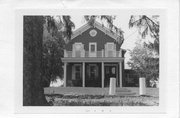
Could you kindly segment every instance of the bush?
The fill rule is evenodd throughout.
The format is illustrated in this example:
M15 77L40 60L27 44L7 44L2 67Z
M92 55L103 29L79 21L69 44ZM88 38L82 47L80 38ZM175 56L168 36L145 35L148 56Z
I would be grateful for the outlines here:
M151 106L155 105L157 106L159 104L156 100L156 98L143 96L138 96L126 97L114 96L96 95L47 95L47 98L50 104L54 106Z

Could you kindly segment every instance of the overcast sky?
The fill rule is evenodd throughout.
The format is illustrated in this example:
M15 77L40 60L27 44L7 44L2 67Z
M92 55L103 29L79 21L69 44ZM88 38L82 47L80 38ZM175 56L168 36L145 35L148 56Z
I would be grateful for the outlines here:
M129 29L128 23L130 18L130 15L128 14L123 14L116 16L116 18L113 23L115 23L113 24L119 28L121 28L124 32L124 38L125 38L124 42L122 46L122 48L128 50L128 49L132 50L134 48L135 44L135 43L139 38L140 40L139 32L138 34L138 30L137 28L133 28ZM71 15L71 18L72 20L75 24L75 30L77 29L86 23L83 17L83 15L79 15L77 14L75 15ZM126 64L127 63L130 57L128 51L127 51L125 55L125 66L126 69L130 67ZM99 22L101 22L100 20Z

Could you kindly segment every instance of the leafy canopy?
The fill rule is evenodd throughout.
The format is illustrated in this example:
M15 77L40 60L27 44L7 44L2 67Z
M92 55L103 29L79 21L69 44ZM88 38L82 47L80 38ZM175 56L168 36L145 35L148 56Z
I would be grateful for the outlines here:
M145 43L141 44L142 43L136 43L136 45L134 49L132 50L130 50L130 55L131 57L128 63L129 66L139 74L139 76L147 77L145 78L148 80L153 78L156 79L159 77L159 59L154 52L154 51L145 46Z
M159 26L160 28L159 23L159 21L155 20L156 17L156 19L160 16L155 15L151 17L153 18L149 18L148 16L144 15L131 15L129 22L129 28L135 27L139 29L139 34L143 37L141 38L145 38L148 34L149 35L153 38L155 39L153 43L149 42L148 45L146 42L146 46L149 48L155 50L159 55Z

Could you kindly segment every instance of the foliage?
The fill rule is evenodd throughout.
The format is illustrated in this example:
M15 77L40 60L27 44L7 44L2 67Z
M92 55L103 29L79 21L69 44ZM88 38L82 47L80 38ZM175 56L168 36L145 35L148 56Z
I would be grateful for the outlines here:
M24 19L23 26L24 24L23 35L23 78L23 105L26 106L33 106L48 105L43 92L44 92L42 86L42 63L42 44L44 17L40 16L24 16L23 21Z
M63 54L62 49L58 48L63 48L64 44L63 40L61 39L70 39L71 35L71 27L69 26L73 26L69 16L63 16L63 22L59 23L55 22L55 21L54 17L48 16L24 16L24 21L23 38L24 42L23 47L23 105L27 106L31 106L48 105L48 104L45 98L43 88L45 81L48 81L47 83L50 83L47 78L53 78L56 74L61 75L62 71L62 63L60 58L61 58ZM47 30L49 34L49 37L44 38L47 40L43 40L44 24L45 23L47 23ZM61 30L62 34L58 33L59 27L60 27L65 30Z
M43 46L43 85L45 87L49 87L50 82L52 81L56 81L56 76L58 76L61 78L62 78L63 72L63 67L62 69L63 64L61 60L64 54L64 50L65 44L71 37L72 31L72 27L75 27L74 23L70 20L70 16L60 16L59 15L58 20L51 16L46 16L46 21L44 25L44 29Z
M105 20L108 25L108 27L111 32L112 33L116 33L118 36L116 40L117 40L118 44L122 45L124 41L124 37L123 33L124 33L121 28L119 28L113 24L113 22L116 18L116 16L108 15L99 15L101 16L95 15L90 15L92 16L88 15L85 15L84 17L85 19L89 24L90 25L92 26L94 23L96 19ZM103 26L104 26L103 22L102 25Z
M57 35L56 33L56 36L54 36L48 35L48 36L44 38L43 45L43 61L42 59L43 65L43 83L44 87L49 87L50 82L52 81L56 81L56 76L60 76L58 77L62 78L63 72L63 64L61 60L62 56L63 58L64 53L63 51L65 43L59 31Z
M159 54L159 22L155 20L152 19L154 18L149 18L149 17L145 15L141 15L137 16L133 15L130 17L129 24L129 28L136 27L139 29L139 33L141 34L142 38L145 38L149 33L151 37L155 39L153 43L150 42L147 44L146 45L148 48L153 49ZM160 16L154 16L152 17L156 17L156 18Z
M148 83L149 85L149 80L153 78L153 79L157 79L159 76L159 59L153 51L146 47L144 43L143 44L137 43L135 48L131 51L130 50L130 55L131 57L129 62L128 63L129 66L139 74L139 76L144 77L146 77L147 83L148 81L147 85Z
M53 36L57 34L58 31L62 33L63 34L61 34L66 43L71 39L72 31L73 28L75 28L75 24L71 21L71 16L67 15L62 15L64 16L46 16L46 20L48 32Z
M72 96L66 95L46 95L46 98L49 103L51 103L52 106L158 106L158 98L145 96L125 96L127 97L122 96L118 96L100 95L70 95Z

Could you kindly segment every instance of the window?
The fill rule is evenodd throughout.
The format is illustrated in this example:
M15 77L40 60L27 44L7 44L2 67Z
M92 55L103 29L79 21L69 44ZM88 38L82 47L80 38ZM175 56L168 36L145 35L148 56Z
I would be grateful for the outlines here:
M115 57L116 55L116 45L112 42L108 42L105 46L106 53L105 51L106 54L106 57Z
M95 52L95 45L91 45L91 52Z
M114 43L107 43L108 47L108 50L114 50L115 48L115 47Z
M112 74L115 74L116 72L116 71L115 67L112 67Z
M96 74L96 70L95 66L90 66L90 79L95 79Z
M81 73L80 66L75 66L75 75L76 79L80 79L81 77Z
M89 44L89 57L96 57L97 55L97 46L96 42L92 42L90 43Z
M94 80L98 78L98 70L99 72L98 67L96 64L90 64L88 67L88 71L89 75L88 73L89 79Z
M82 76L81 73L82 75L81 70L81 65L77 64L76 63L73 67L72 65L72 80L78 80L82 78Z
M82 50L81 49L81 44L76 44L75 46L75 50L78 51Z
M96 52L96 43L89 43L89 51L92 52Z
M84 51L84 47L82 43L77 43L77 42L73 44L73 57L81 57L82 55L81 56L83 49Z

